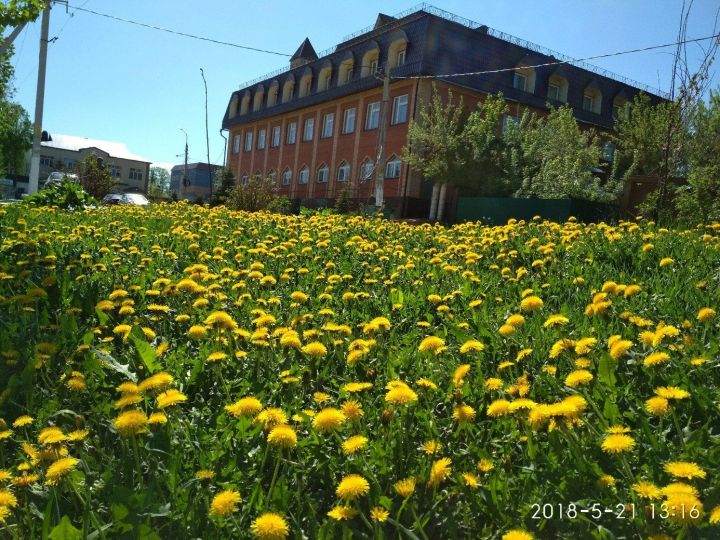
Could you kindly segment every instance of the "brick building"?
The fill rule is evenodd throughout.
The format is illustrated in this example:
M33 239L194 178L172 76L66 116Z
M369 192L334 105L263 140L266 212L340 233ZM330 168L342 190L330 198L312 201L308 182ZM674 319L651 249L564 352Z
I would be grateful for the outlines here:
M604 131L611 130L616 110L642 90L655 101L663 99L657 92L593 66L578 63L531 67L568 59L552 51L424 4L422 8L392 17L380 13L375 25L350 36L330 50L317 54L307 38L292 57L288 67L245 84L231 96L222 124L229 132L228 164L240 182L256 174L275 178L282 193L308 206L329 204L342 191L366 203L373 199L383 81L374 74L380 65L390 74L390 93L386 120L385 167L384 200L397 216L423 216L429 197L429 181L400 161L402 148L406 145L408 123L431 97L433 83L442 91L449 89L472 105L487 95L502 92L512 109L505 122L520 116L525 107L540 112L547 110L546 103L572 105L578 123ZM506 69L513 70L446 78L438 75Z
M187 168L183 165L176 165L171 168L169 193L181 199L193 201L200 199L207 200L211 197L211 185L218 170L222 168L220 165L209 165L205 163L196 162L187 164Z

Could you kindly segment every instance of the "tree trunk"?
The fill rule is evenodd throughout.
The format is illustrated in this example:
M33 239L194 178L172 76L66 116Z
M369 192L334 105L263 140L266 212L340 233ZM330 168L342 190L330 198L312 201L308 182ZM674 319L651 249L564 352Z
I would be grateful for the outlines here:
M442 221L444 217L444 213L446 198L447 184L443 183L440 189L438 205L437 212L437 220Z
M434 183L431 198L429 218L431 220L435 220L437 211L438 201L440 186L438 183Z

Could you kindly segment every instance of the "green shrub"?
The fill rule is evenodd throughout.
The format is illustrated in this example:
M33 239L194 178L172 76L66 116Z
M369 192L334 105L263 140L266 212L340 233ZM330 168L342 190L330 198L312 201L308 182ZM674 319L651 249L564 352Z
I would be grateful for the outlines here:
M65 177L61 183L54 183L50 186L41 190L37 193L26 198L23 203L33 206L55 206L64 209L69 209L80 208L97 202L93 197L86 193L80 185Z

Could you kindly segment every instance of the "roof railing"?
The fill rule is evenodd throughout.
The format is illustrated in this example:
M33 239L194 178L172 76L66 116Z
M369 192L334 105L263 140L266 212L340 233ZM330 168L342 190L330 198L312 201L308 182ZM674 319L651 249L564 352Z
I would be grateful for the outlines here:
M372 25L366 27L344 37L342 42L318 53L318 60L334 53L339 50L339 46L366 34L367 39L376 34L386 31L388 27L395 25L400 20L417 13L421 16L423 12L464 26L471 29L484 28L487 34L493 37L576 66L604 77L618 81L664 98L669 99L670 95L666 92L583 61L577 61L571 57L548 48L487 26L436 7L427 3L420 3L393 16L393 20L377 28ZM278 69L240 85L239 89L247 88L265 80L289 71L287 67ZM313 60L304 63L304 65L317 61Z

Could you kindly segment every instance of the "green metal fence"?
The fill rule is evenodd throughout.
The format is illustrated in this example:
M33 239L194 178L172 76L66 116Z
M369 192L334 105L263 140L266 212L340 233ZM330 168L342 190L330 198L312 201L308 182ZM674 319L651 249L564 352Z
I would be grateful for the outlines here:
M506 224L510 218L529 220L536 216L555 221L564 221L573 216L584 222L615 221L617 214L617 209L614 205L571 199L530 199L508 198L470 197L458 197L455 218L456 223L479 220L492 225Z

